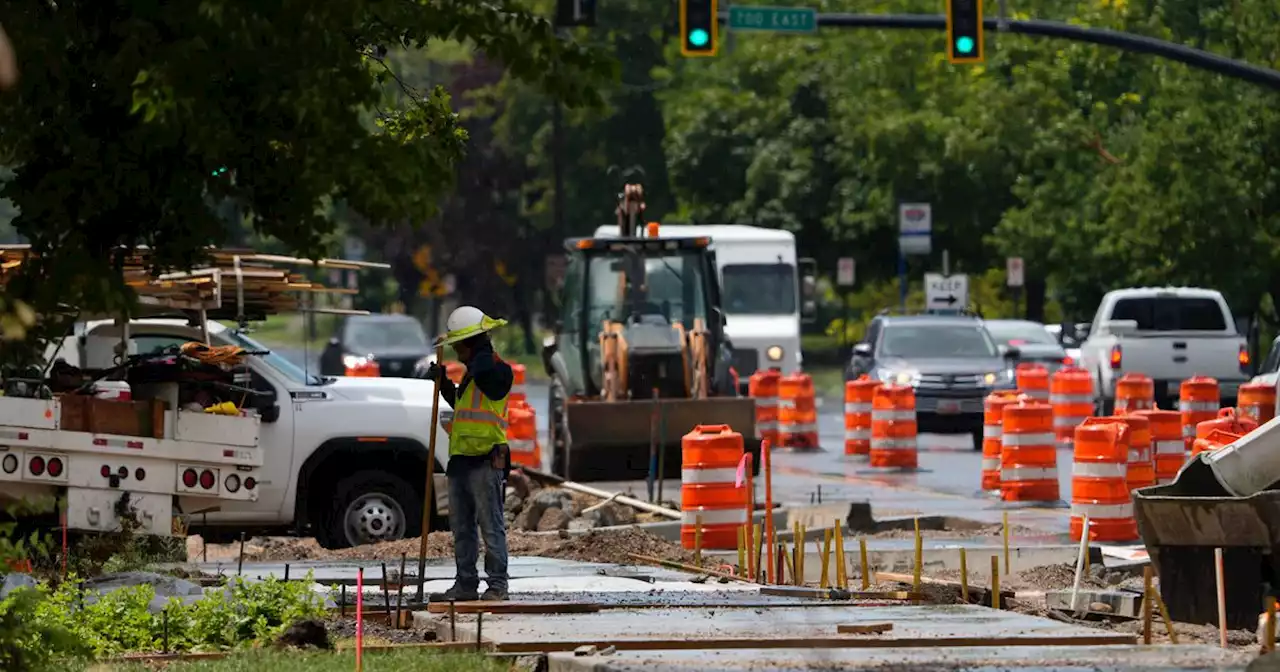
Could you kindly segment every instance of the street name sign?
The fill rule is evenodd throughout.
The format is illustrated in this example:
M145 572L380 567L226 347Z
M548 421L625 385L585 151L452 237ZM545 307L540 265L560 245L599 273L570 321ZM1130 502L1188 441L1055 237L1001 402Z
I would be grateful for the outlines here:
M729 29L735 31L749 31L799 33L813 33L817 31L817 9L807 8L753 6L731 6L729 14Z
M969 301L969 279L967 275L957 274L946 276L936 273L926 273L925 277L926 309L931 310L959 311L967 308Z
M928 255L931 251L931 230L932 226L931 205L927 203L904 203L899 205L899 219L900 225L899 248L902 255Z
M838 259L837 278L837 285L845 287L855 285L855 259L846 257Z

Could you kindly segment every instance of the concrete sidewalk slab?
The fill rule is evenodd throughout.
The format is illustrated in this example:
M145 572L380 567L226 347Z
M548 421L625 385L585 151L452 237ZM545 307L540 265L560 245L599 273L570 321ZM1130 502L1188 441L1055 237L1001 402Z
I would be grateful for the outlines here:
M1233 652L1205 645L1163 646L1114 645L1105 647L1052 646L1014 647L851 649L798 650L794 649L700 651L621 651L608 655L575 656L571 653L553 653L548 656L549 672L706 672L750 670L768 670L780 672L843 669L885 669L893 672L1032 669L1047 670L1085 670L1101 672L1174 671L1244 671L1253 655L1242 652Z

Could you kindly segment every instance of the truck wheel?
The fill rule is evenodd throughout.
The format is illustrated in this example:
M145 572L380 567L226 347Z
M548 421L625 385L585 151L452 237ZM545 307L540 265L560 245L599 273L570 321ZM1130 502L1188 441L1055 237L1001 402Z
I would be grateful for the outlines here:
M549 440L551 444L551 454L552 464L548 471L563 478L568 478L565 468L567 458L568 440L564 411L564 386L557 378L553 378L550 386L548 415L549 423Z
M421 499L410 485L398 476L383 471L362 471L340 481L335 490L335 508L319 541L325 548L343 548L402 539L421 533Z

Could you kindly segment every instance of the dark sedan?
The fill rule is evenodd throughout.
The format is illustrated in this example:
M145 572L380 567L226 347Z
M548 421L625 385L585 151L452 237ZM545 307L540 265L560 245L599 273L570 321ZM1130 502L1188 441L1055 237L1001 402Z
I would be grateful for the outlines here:
M1010 359L1019 355L1016 347L1006 353L999 348L980 320L974 317L927 315L909 316L878 315L868 326L865 340L855 346L846 377L853 378L865 373L885 382L914 386L915 390L918 430L922 433L968 433L972 435L975 449L981 449L984 399L991 391L1015 387Z
M1041 323L1026 320L1006 319L994 319L985 321L986 329L1000 346L1017 348L1019 352L1018 362L1028 362L1042 364L1052 373L1063 366L1074 364L1062 345Z
M361 358L371 359L378 364L380 375L384 377L412 377L415 364L424 358L433 355L433 348L421 324L411 316L396 314L376 314L345 317L321 355L320 364L322 374L328 376L343 376L350 365Z

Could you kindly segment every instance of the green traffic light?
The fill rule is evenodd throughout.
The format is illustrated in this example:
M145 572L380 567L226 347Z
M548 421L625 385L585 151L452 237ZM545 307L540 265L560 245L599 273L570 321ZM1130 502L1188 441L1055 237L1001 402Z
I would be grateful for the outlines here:
M710 39L709 34L706 30L700 29L695 29L689 33L689 43L696 47L702 47L707 45Z
M956 39L956 51L961 54L969 54L974 50L975 44L973 38L965 36L967 37L961 37Z

